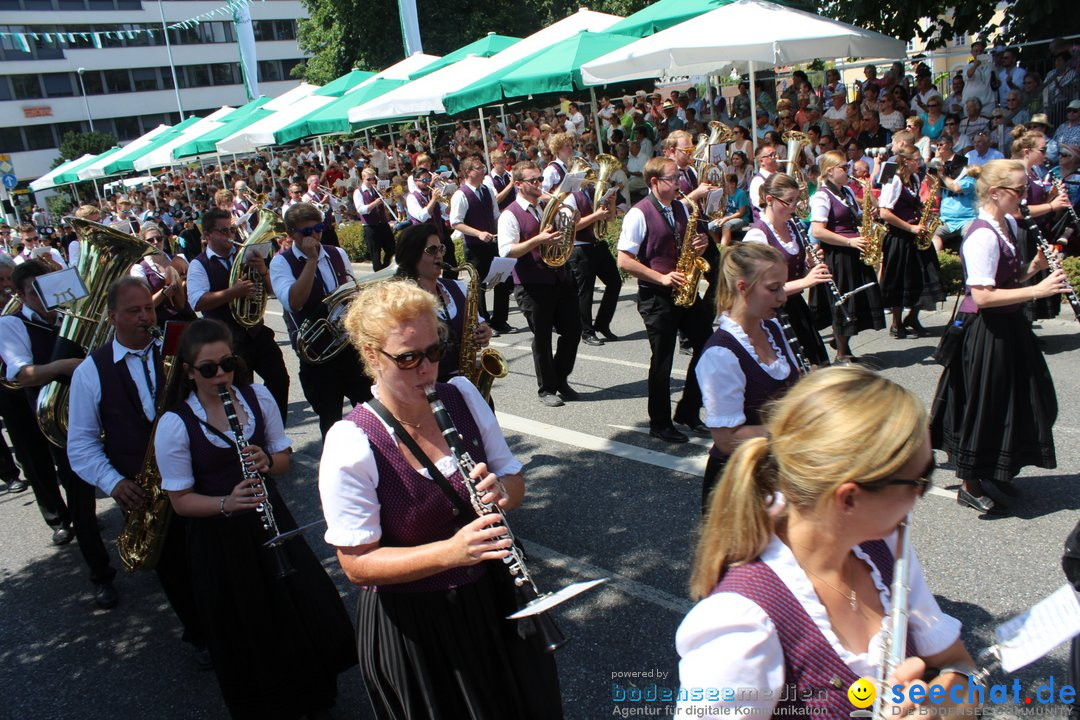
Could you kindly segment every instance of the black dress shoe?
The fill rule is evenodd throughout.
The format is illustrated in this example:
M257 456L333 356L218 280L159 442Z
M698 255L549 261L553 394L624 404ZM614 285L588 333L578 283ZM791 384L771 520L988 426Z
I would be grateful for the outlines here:
M615 334L608 328L596 328L596 332L603 337L604 340L609 341L615 341L620 338Z
M907 330L902 326L894 326L890 328L889 333L893 338L900 339L906 339L908 336Z
M592 346L603 346L604 342L593 334L582 334L582 341L586 344Z
M70 542L74 536L70 525L62 524L55 529L52 538L52 542L54 545L61 546Z
M25 491L29 486L26 480L17 477L8 481L8 492L13 493L20 493Z
M564 401L554 394L548 392L544 392L539 394L539 399L541 403L548 407L560 407L564 405Z
M928 333L925 327L921 325L918 319L909 316L903 319L902 324L903 327L909 329L917 337L921 337L927 335Z
M661 428L650 428L649 434L652 437L673 443L684 443L688 442L688 436L678 430L673 425Z
M566 383L557 390L558 395L562 400L569 401L576 401L580 399L579 393L572 388Z
M977 496L970 493L962 487L959 487L957 495L957 500L958 504L972 508L984 514L1005 515L1009 512L1002 506L995 503L992 499L985 495Z
M512 334L517 332L517 328L514 327L505 322L499 322L497 323L491 323L492 329L502 334Z
M94 597L95 602L101 609L111 609L117 606L119 600L119 596L111 581L97 586Z
M680 423L690 430L690 432L698 436L707 437L711 437L711 433L706 425L699 420L695 420L687 423Z

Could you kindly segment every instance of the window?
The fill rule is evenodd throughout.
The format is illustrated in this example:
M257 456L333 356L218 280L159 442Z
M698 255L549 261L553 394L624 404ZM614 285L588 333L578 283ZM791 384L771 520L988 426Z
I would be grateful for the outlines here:
M286 59L280 61L282 68L282 79L288 79L292 77L291 73L293 68L300 63L305 61L301 58L295 59Z
M160 89L160 84L158 80L158 72L157 68L136 68L131 70L131 75L134 82L135 91L151 91Z
M258 77L260 82L269 82L281 80L281 69L278 61L259 61L257 65L258 71Z
M274 38L273 31L273 21L265 20L257 20L252 22L254 37L256 41L272 40Z
M9 85L7 77L0 76L0 101L6 101L14 99L14 96Z
M17 100L42 98L43 96L40 85L38 75L13 75L11 78L14 96Z
M82 133L87 131L89 126L84 122L66 122L56 124L56 130L58 138L62 143L65 135L72 132L77 133Z
M159 69L161 80L161 87L164 89L173 89L174 87L172 71L169 67L161 67ZM177 68L177 73L179 76L181 68Z
M190 87L198 88L210 86L210 72L207 65L191 65L187 67L187 76Z
M46 96L50 98L71 97L76 94L74 90L70 73L49 73L42 76L45 88Z
M26 147L19 127L0 127L0 147L4 148L4 152L20 152L25 151Z
M107 70L103 71L108 93L124 93L132 91L131 81L128 69L120 70Z
M58 0L58 10L78 11L82 11L86 9L86 4L85 0Z
M115 118L115 133L119 141L125 141L134 139L141 134L139 126L138 117L125 117L123 118Z
M219 63L211 66L212 76L214 85L231 85L239 83L240 76L238 64L234 63Z
M201 42L206 43L223 43L231 41L231 32L227 31L225 23L221 22L205 22L198 26L199 33L201 37Z
M296 36L296 24L294 20L274 20L275 32L275 39L280 40L295 40Z
M87 95L94 95L105 94L104 86L101 71L87 71L82 74L82 81Z
M59 143L56 140L53 133L53 127L50 123L43 125L28 125L23 128L26 137L28 150L40 150L54 148L58 147Z

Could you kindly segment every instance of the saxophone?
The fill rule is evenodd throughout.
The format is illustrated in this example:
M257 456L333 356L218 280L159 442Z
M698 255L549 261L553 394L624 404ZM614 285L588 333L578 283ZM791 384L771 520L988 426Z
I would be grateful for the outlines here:
M470 279L463 311L463 326L459 352L459 368L461 373L474 384L486 400L490 401L490 394L494 379L507 377L509 370L507 360L494 348L480 348L475 340L480 295L483 291L478 272L473 265L465 263L453 270L467 273Z
M923 226L923 231L917 236L916 247L920 250L928 250L932 245L932 239L942 224L939 215L933 212L934 203L941 185L940 176L933 176L928 189L928 194L923 203L919 224Z
M698 296L698 286L703 275L709 271L710 267L708 262L699 256L693 247L693 240L698 234L698 223L700 215L700 210L697 203L691 203L691 210L683 237L679 255L675 269L686 277L686 282L676 290L673 298L676 305L680 307L691 307Z
M883 242L886 231L885 227L873 220L872 212L874 203L870 180L859 180L864 189L863 199L861 204L862 214L861 226L859 232L861 237L866 243L866 248L859 253L861 261L871 267L876 267L881 264L883 257Z

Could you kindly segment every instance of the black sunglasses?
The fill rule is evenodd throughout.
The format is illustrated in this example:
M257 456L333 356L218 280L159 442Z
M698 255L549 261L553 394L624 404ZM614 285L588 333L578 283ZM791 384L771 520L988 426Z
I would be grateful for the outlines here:
M446 346L441 341L424 350L420 351L409 351L395 355L391 355L380 348L379 352L392 360L396 364L399 369L406 370L417 368L425 358L432 364L438 363L443 357L446 351Z
M870 482L860 484L860 487L869 491L880 491L887 487L897 485L902 485L915 486L920 496L923 496L933 483L933 475L936 469L936 461L931 458L931 462L921 478L917 479L906 479L886 478Z
M210 362L195 366L194 369L203 377L207 379L213 378L217 374L219 366L223 372L228 373L235 371L238 366L238 358L235 356L228 356L217 362Z
M305 237L309 237L315 234L322 233L325 228L325 223L319 223L307 228L297 229L294 231Z

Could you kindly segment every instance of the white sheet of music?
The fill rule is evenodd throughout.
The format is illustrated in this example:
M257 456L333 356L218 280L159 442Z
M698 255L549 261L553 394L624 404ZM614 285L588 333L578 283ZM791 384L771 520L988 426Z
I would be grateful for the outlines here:
M45 306L50 309L73 302L88 295L88 291L75 268L68 268L39 276L34 280L34 287Z
M487 287L491 287L506 280L511 274L513 269L517 262L516 258L495 257L492 261L489 272L482 283Z
M557 592L548 594L534 600L525 607L507 617L507 619L519 619L532 616L546 611L602 583L607 582L608 577L594 580L578 582L563 588Z
M1066 583L1056 591L1024 612L996 628L995 634L1003 671L1010 673L1040 658L1058 646L1080 633L1080 598L1070 584Z

